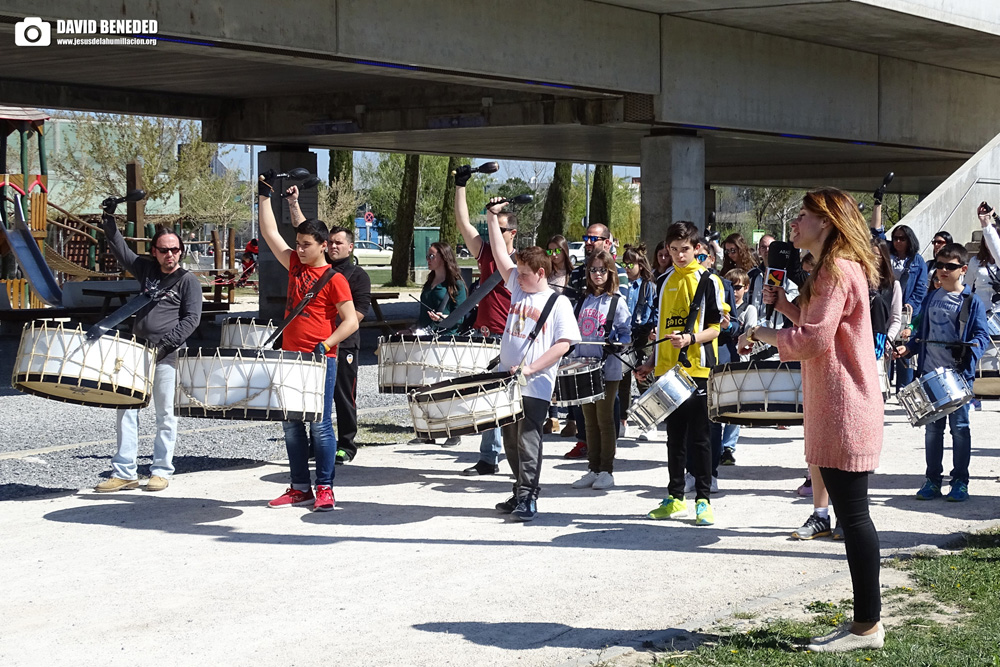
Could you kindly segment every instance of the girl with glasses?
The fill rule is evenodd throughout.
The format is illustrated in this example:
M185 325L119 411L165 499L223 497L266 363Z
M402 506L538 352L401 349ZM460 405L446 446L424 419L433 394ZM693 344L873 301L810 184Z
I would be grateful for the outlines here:
M549 239L546 253L549 258L553 270L548 279L549 285L558 288L567 286L570 274L573 270L573 260L569 253L569 247L565 236L556 234ZM560 425L559 418L560 410L557 406L550 404L548 412L548 418L543 427L543 434L559 433Z
M637 247L627 246L622 260L629 282L623 290L631 317L631 339L636 349L635 366L641 365L650 350L643 347L648 344L650 334L655 327L657 315L656 288L652 270L646 256L645 245L641 244ZM625 428L625 415L632 402L631 393L631 371L626 369L619 387L619 397L621 424ZM640 441L648 440L648 435L644 433L639 436ZM641 392L649 383L645 382L638 385Z
M623 373L623 364L619 358L608 353L607 343L631 343L631 314L625 301L619 294L619 283L615 260L609 252L599 249L587 259L586 290L584 298L577 304L576 313L582 341L575 349L571 356L604 359L605 392L602 399L582 406L586 432L588 471L581 479L572 484L573 488L593 488L599 490L611 488L614 484L613 469L617 437L617 425L614 418L614 406Z
M899 281L903 296L903 323L899 333L899 341L904 343L909 340L915 321L919 318L921 306L928 290L928 266L919 253L919 244L913 231L909 226L897 224L890 229L890 258L895 278ZM897 392L913 381L914 371L909 361L902 359L897 361L895 367Z

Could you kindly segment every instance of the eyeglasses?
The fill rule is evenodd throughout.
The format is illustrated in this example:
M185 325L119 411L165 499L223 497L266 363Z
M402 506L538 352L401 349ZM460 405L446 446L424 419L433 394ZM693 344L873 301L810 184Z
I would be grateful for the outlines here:
M934 264L934 268L940 270L955 271L959 270L965 266L965 264L953 263L950 262L948 263L937 261Z
M725 254L730 255L736 255L740 252L738 248L728 248L726 249L725 250Z
M625 269L629 270L633 269L636 265L635 263L623 263L622 265Z
M557 248L553 249L547 249L546 251L546 255L551 256L558 255L562 252L561 248Z
M749 286L748 285L738 284L733 284L733 289L736 290L740 290L745 289Z
M434 253L429 253L426 257L426 258L428 261L433 260L437 258L437 255Z
M608 273L608 269L603 267L589 267L589 274L604 274Z
M158 246L154 248L162 254L180 254L182 248L178 247L163 248Z
M708 258L708 254L699 254L695 256L697 257L696 258L699 263L704 261Z
M584 235L582 238L583 241L587 243L595 243L602 240L606 240L609 238L607 237L591 235Z

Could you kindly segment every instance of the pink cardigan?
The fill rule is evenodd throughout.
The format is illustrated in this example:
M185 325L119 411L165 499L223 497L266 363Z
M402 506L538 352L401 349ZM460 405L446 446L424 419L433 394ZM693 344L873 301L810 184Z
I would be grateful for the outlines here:
M884 407L879 385L869 306L869 289L860 264L839 258L836 262L842 274L836 286L825 270L818 275L813 299L802 309L790 304L780 310L797 325L777 332L777 345L781 361L800 361L804 400L805 457L808 464L854 472L871 471L877 467L883 439Z

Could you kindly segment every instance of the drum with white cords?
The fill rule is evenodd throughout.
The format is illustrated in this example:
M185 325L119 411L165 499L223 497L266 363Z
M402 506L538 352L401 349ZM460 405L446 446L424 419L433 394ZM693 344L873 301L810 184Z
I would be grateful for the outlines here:
M918 427L937 420L951 413L973 399L973 394L965 379L952 368L937 368L926 373L902 389L899 394L899 402L904 408L912 426Z
M446 336L410 334L397 334L387 337L380 337L376 353L378 360L378 381L380 393L407 393L412 389L424 387L465 376L485 373L499 354L499 342L477 336Z
M569 357L563 359L557 371L553 404L561 407L582 405L595 402L605 398L604 364L601 359L586 357Z
M977 398L990 399L1000 398L1000 335L992 335L990 344L987 348L978 362L973 387L973 392Z
M463 377L457 380L438 383L409 393L408 401L416 437L431 439L453 437L486 431L514 423L520 418L523 411L520 376L504 372L496 372Z
M266 324L253 318L231 317L225 319L222 325L220 344L220 349L259 349L263 347L265 341L273 334L277 327L270 319Z
M226 419L273 421L320 421L323 413L327 359L315 357L310 353L264 350L214 349L198 349L178 350L174 412L179 416Z
M801 380L801 369L798 362L763 361L750 361L725 364L712 369L708 384L708 406L710 419L715 422L747 426L801 425L803 421L803 408L804 398Z
M134 336L115 331L90 341L81 326L67 330L63 324L50 325L46 322L34 322L24 326L11 380L14 389L59 401L99 407L120 408L139 408L148 405L151 398L157 351Z
M626 413L626 418L635 421L641 430L648 431L664 420L697 391L697 385L691 377L680 365L676 365L653 383L639 398L635 400Z

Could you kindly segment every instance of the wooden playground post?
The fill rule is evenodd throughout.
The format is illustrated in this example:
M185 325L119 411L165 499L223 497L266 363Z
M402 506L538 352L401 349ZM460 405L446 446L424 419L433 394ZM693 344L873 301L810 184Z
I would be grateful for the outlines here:
M215 285L213 301L219 304L222 300L222 286L219 280L219 275L223 267L222 250L221 240L217 230L213 228L211 235L214 253L214 268L216 269L214 281Z
M143 189L143 176L142 165L135 161L130 161L126 166L127 190L131 191L135 189ZM140 230L145 229L144 213L145 203L145 199L137 202L127 202L127 220L134 221L136 230ZM145 241L136 241L136 253L140 255L146 254L149 250Z
M228 290L228 300L230 304L235 303L235 278L236 274L235 253L235 230L231 226L228 230L228 267L234 277L230 282Z

